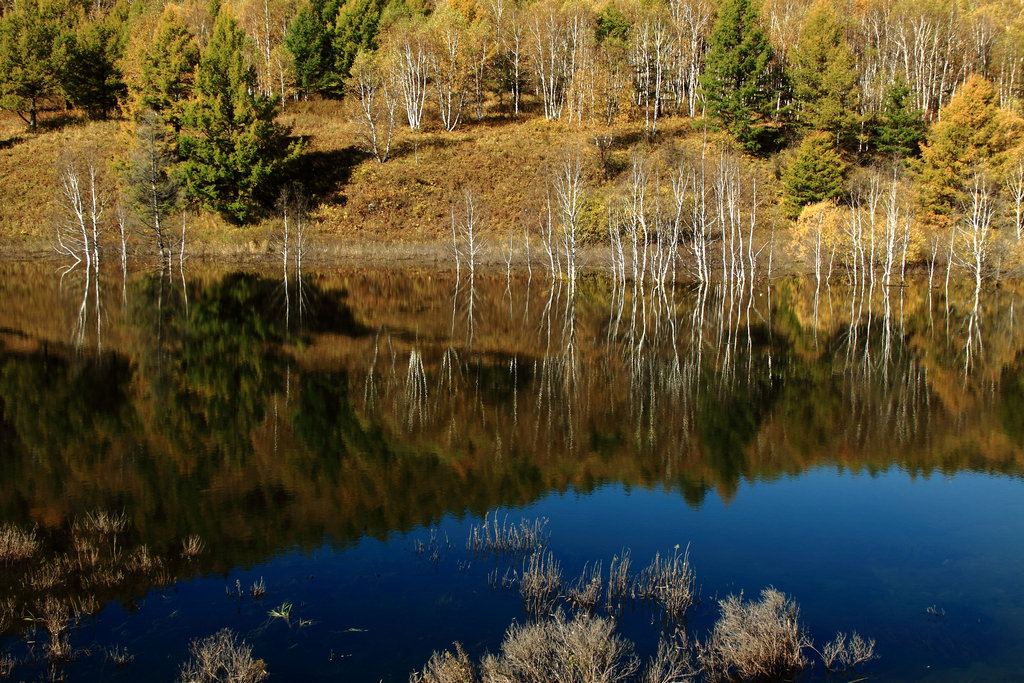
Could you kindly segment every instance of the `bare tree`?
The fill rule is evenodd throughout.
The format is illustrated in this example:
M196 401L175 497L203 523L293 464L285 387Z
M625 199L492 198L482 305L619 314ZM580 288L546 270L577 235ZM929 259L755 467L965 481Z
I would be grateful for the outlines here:
M462 18L454 10L438 11L432 16L431 31L434 44L434 57L431 61L431 70L438 103L438 110L445 130L452 131L458 125L466 99L466 61L464 41L465 31Z
M99 164L91 154L87 154L84 161L79 161L68 152L59 175L60 186L58 201L62 210L62 217L57 229L57 251L74 259L76 264L84 261L87 268L99 269L100 248L99 244L100 236L105 230L103 218L110 196L102 187Z
M1024 236L1024 155L1019 155L1016 160L1016 164L1012 166L1006 180L1006 185L1009 192L1014 211L1014 226L1016 238L1019 240Z
M381 60L379 56L361 52L357 56L351 70L350 91L355 97L355 115L357 144L363 149L374 156L378 163L383 163L389 158L395 123L395 114L398 103L398 89L392 72Z
M578 268L578 251L581 240L581 217L584 199L584 182L583 163L579 149L569 153L557 169L554 178L554 188L558 206L562 229L563 249L565 254L570 293L574 292Z
M162 262L169 264L173 242L169 226L170 218L181 206L182 196L180 184L172 172L176 159L169 132L164 124L154 112L146 111L136 123L136 144L131 154L127 171L127 193L132 210L144 233L152 237Z
M419 131L421 127L423 112L427 94L430 69L432 57L427 37L417 28L407 25L398 31L394 46L395 73L397 77L398 87L406 114L409 127L413 131Z
M983 174L977 172L972 179L967 191L967 198L963 207L963 216L957 229L960 240L960 249L959 260L975 280L975 293L976 299L980 290L985 271L986 261L990 245L992 220L995 212L994 192Z

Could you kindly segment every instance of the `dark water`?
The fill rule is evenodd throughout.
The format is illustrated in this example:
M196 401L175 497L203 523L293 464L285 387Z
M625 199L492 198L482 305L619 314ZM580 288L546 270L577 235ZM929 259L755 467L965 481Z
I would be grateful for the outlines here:
M143 545L162 562L156 570L126 565L119 576L66 578L45 589L30 584L31 566L0 566L2 593L12 615L3 644L19 662L14 678L172 680L193 640L228 626L249 642L275 679L403 681L435 651L459 640L473 656L497 649L508 623L526 618L516 592L489 588L488 573L517 563L473 556L464 547L469 529L486 515L549 519L550 545L569 580L588 563L631 550L634 565L688 544L703 596L686 625L700 639L714 621L717 597L774 586L795 597L819 646L840 629L874 637L881 657L865 669L885 680L1012 680L1024 675L1024 380L1017 311L1023 290L1007 284L982 293L912 286L888 290L813 289L813 283L780 280L770 287L621 292L607 279L584 277L573 296L542 278L477 277L472 288L447 273L349 270L282 279L272 273L203 271L165 277L148 272L86 280L80 271L62 277L49 266L5 265L0 276L0 518L38 531L47 563L75 555L76 528L99 511L122 512L131 520L117 535L126 555ZM39 618L45 594L89 607L69 631L74 660L53 667L42 654L47 638ZM626 610L620 626L644 657L652 653L659 629L648 612ZM181 557L182 542L200 535L206 548L194 561ZM118 645L135 657L119 668L103 654ZM267 595L254 599L245 589L262 578ZM268 616L288 604L289 620ZM806 677L823 678L820 662Z

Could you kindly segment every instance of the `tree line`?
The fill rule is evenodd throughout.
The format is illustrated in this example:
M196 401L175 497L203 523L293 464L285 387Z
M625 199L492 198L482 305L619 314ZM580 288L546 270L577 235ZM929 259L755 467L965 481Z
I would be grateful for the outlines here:
M72 105L97 118L120 114L133 123L134 150L123 165L132 203L164 252L169 217L187 201L245 224L262 214L289 180L302 147L275 118L291 99L344 98L361 148L381 162L388 160L399 127L418 134L430 120L448 132L488 114L516 117L528 112L589 128L599 152L612 143L614 126L638 121L652 140L666 114L699 118L727 132L746 153L760 157L795 146L782 178L784 212L796 219L806 205L845 196L850 163L894 162L913 169L924 216L939 226L964 207L970 177L983 167L991 176L987 182L1015 204L1020 232L1022 196L1013 166L1024 65L1024 21L1012 2L871 0L865 2L750 0L567 1L563 0L257 0L163 3L98 0L10 0L0 5L0 106L18 112L34 130L40 106Z

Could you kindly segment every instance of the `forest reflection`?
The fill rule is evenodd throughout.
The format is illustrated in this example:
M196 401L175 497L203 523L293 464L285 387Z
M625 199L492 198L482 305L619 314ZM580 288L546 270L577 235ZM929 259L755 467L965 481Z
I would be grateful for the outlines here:
M929 289L923 281L900 288L816 288L813 279L706 287L661 285L644 291L617 278L581 277L574 285L521 275L464 278L424 271L344 271L306 275L301 283L255 272L199 271L182 278L148 271L105 280L16 263L4 267L0 337L0 511L6 521L48 529L53 544L85 510L124 510L134 521L136 535L156 552L171 552L190 534L199 534L211 549L202 568L221 570L262 560L283 548L350 543L435 523L444 515L481 515L497 506L523 505L551 491L588 491L609 482L676 491L696 507L713 491L728 502L742 484L828 467L872 473L898 466L915 476L971 470L1018 476L1024 464L1022 337L1014 331L1020 289L1006 284L990 291Z

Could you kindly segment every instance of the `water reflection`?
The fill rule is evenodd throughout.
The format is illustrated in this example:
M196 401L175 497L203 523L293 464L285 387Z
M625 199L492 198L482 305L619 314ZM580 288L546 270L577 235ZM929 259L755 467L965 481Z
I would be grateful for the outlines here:
M822 290L814 281L782 281L769 290L746 281L684 288L587 277L541 284L505 272L492 279L475 272L461 282L431 273L345 272L283 278L252 273L195 273L184 287L155 272L128 277L127 307L106 302L121 288L19 265L4 272L0 437L5 451L0 505L7 519L56 527L84 509L123 508L138 522L145 541L159 545L197 532L222 551L212 562L223 569L264 557L284 546L318 544L325 534L341 544L432 523L448 512L481 514L497 505L524 504L550 491L589 490L603 482L672 488L698 507L711 489L729 500L744 480L772 479L822 465L873 471L899 466L915 473L969 469L1020 475L1021 342L1014 337L1015 288L943 296L922 285L893 290L866 285Z

